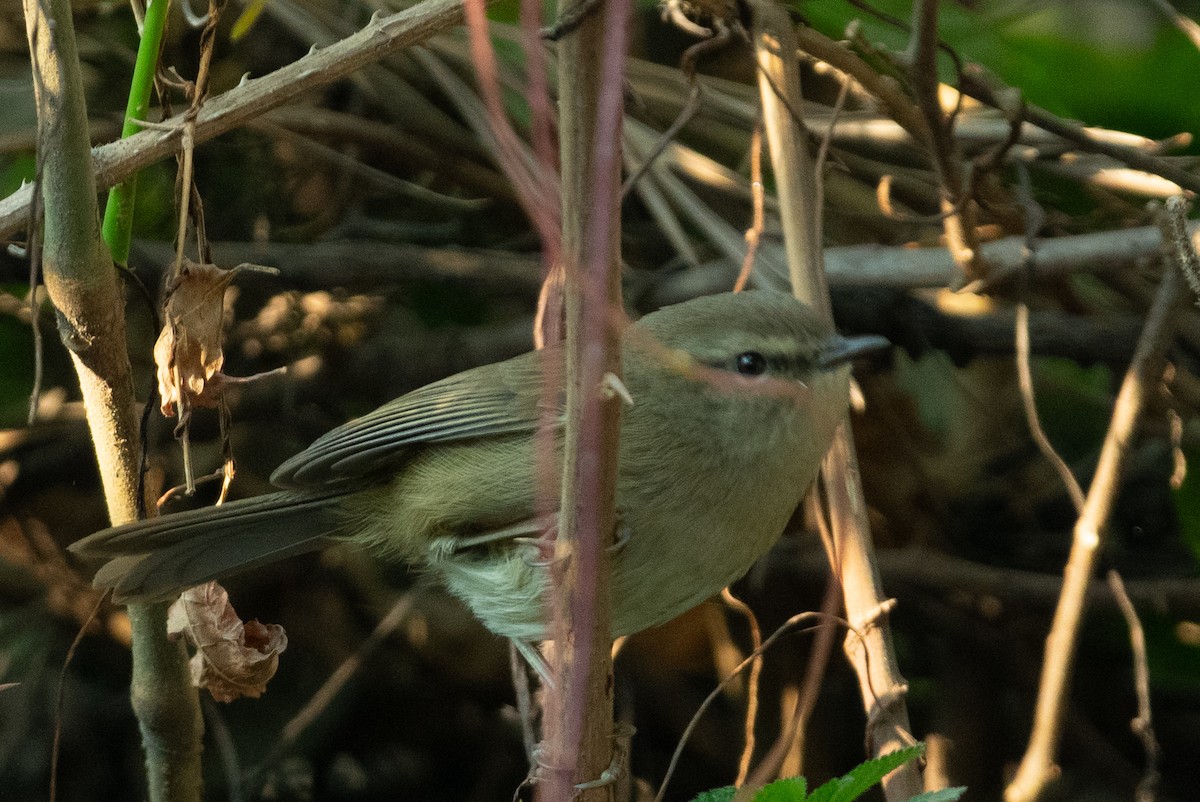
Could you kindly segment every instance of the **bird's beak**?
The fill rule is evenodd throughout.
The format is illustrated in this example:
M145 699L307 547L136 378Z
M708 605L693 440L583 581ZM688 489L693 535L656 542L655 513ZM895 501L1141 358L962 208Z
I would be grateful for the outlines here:
M850 337L835 335L822 350L818 357L818 367L827 369L848 363L855 358L861 355L877 352L890 347L891 343L884 337L873 335L854 336Z

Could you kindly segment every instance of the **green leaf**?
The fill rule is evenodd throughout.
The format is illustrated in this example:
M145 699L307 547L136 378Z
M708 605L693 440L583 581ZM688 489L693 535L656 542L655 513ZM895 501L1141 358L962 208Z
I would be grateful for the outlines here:
M917 795L911 798L908 802L957 802L966 791L966 787L952 787L944 789L929 791Z
M867 790L878 783L889 773L900 766L921 756L924 750L924 744L920 743L913 746L867 761L857 766L844 776L830 781L813 791L807 802L851 802L859 797Z
M1190 100L1200 88L1200 71L1195 69L1195 49L1183 34L1149 7L1141 9L1135 4L1105 3L1106 14L1121 14L1103 26L1088 24L1088 16L1096 14L1092 3L944 3L939 5L938 35L964 59L986 65L1031 102L1057 114L1099 125L1160 137L1200 128L1200 110ZM789 0L815 28L837 39L843 38L848 23L856 18L863 40L900 52L907 46L909 34L849 4L799 0ZM875 0L870 6L907 22L911 13L912 0ZM953 83L955 79L949 58L939 59L941 80ZM1061 80L1068 73L1072 81Z
M795 777L778 780L764 787L754 798L754 802L805 802L807 798L807 784L804 777Z
M865 762L857 766L844 776L830 781L807 795L807 783L803 777L788 778L774 782L760 790L752 802L852 802L898 767L922 755L925 748L923 742ZM966 788L952 788L928 792L913 798L910 802L956 802ZM730 786L704 792L697 796L692 802L731 802L737 792L735 787Z

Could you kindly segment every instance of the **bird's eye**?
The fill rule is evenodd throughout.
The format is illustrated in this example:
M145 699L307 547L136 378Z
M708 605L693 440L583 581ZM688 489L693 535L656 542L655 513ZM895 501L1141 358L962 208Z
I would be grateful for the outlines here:
M751 351L738 354L735 358L735 367L738 373L745 375L754 376L760 375L766 372L768 365L766 358L759 352Z

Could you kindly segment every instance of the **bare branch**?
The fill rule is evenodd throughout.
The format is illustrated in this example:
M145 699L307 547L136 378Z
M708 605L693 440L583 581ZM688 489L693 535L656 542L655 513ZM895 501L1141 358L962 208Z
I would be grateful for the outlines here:
M43 269L47 293L54 304L60 336L71 357L78 377L102 480L110 520L117 525L139 517L140 439L129 359L126 350L123 299L112 262L101 240L96 189L88 153L87 119L70 3L65 0L25 0L24 9L33 70L39 134L38 151L44 183L45 223ZM148 795L152 802L181 802L200 799L200 739L202 728L196 691L191 688L183 643L167 641L165 604L131 605L129 612L133 635L133 677L131 694L146 753Z
M841 584L846 611L854 634L847 636L844 648L857 674L868 719L866 741L871 755L879 756L910 744L908 713L903 697L906 686L897 667L886 616L876 613L886 608L877 570L848 416L838 429L822 467L820 483L828 500L832 536L826 545L831 567ZM824 270L817 179L803 123L796 114L801 107L796 31L784 9L770 0L752 2L754 25L752 39L759 70L759 90L784 229L784 246L792 292L815 307L832 323L832 316L827 279ZM884 796L891 802L908 799L923 790L918 768L910 763L891 773L883 782ZM750 783L738 792L742 797L753 790ZM917 114L917 127L926 128Z
M1142 778L1137 787L1135 798L1137 802L1153 802L1161 777L1158 767L1160 754L1160 748L1152 725L1149 670L1145 634L1136 610L1117 571L1111 570L1106 574L1107 581L1129 630L1134 672L1134 684L1138 707L1138 713L1131 723L1131 728L1142 743L1145 754L1145 767Z
M1063 588L1047 642L1031 739L1016 775L1005 791L1006 802L1032 802L1057 774L1055 762L1062 733L1074 658L1085 609L1086 593L1115 501L1125 463L1150 387L1161 379L1161 358L1172 338L1183 284L1179 270L1172 264L1165 271L1132 362L1126 373L1114 408L1113 417L1083 509L1075 525L1071 552L1065 569Z
M416 6L394 14L375 18L362 30L322 50L315 50L304 57L259 79L245 80L237 87L209 101L195 118L194 141L199 144L240 126L314 88L325 85L376 61L397 50L418 42L461 21L463 8L458 0L426 0ZM131 137L92 149L97 189L107 189L141 169L176 153L181 147L180 135L188 114L184 112L164 122L165 127L146 130ZM0 238L8 237L25 222L33 188L27 187L0 201Z

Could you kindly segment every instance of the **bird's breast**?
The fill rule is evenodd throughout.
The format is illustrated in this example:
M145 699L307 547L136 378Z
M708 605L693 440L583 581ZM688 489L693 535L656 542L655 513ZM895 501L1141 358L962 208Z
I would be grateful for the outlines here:
M776 542L816 473L817 460L812 448L774 433L768 442L738 442L734 448L698 447L685 441L668 445L669 460L661 459L662 451L639 452L635 440L623 449L622 471L618 487L617 504L624 541L613 558L612 592L615 634L627 634L667 621L712 596L744 574Z

